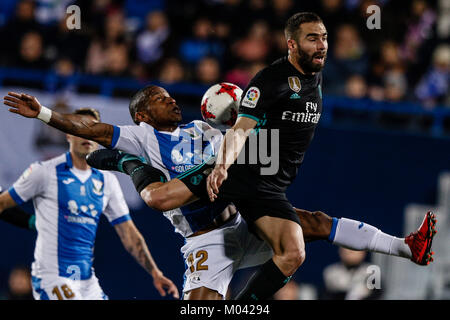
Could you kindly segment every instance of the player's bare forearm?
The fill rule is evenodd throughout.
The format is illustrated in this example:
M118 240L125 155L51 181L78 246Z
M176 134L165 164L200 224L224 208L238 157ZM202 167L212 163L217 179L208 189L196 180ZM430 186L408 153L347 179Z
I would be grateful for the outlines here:
M131 248L130 253L136 260L149 274L153 275L153 271L158 269L152 257L142 236L140 237L136 237L136 238Z
M211 202L217 198L221 184L227 179L228 175L227 171L230 166L236 161L249 135L255 127L258 122L247 117L239 117L232 129L227 131L219 151L216 162L215 167L207 179L207 192Z
M257 123L255 120L245 117L239 117L232 129L228 130L221 145L218 155L216 163L216 167L222 168L226 170L233 164L239 155L251 131L255 127Z
M95 141L104 146L109 147L112 141L113 133L113 126L108 124L98 122L82 115L66 114L62 114L55 111L52 111L41 105L37 98L33 96L24 93L8 92L8 95L4 97L4 104L9 107L10 112L29 118L39 118L51 126L56 128L66 133L81 137L87 139ZM44 117L43 115L44 111L46 111Z
M106 147L111 145L113 135L114 127L109 124L97 122L81 115L67 114L61 114L57 112L53 112L49 123L49 125L69 134L77 136L94 141Z
M150 253L144 239L131 220L115 225L115 227L126 249L136 260L153 278L153 283L155 287L162 296L166 296L166 291L170 294L172 294L174 298L179 298L178 290L172 281L164 276L161 270L157 266Z
M132 221L127 221L122 223L115 226L117 232L123 244L126 249L135 259L149 274L153 276L153 271L159 271L155 262L152 257L143 237L137 229Z

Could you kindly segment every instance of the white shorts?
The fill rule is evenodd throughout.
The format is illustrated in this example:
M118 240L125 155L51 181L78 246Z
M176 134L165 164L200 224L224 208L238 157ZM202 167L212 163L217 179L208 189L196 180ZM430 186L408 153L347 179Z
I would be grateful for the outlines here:
M32 276L33 297L37 300L108 300L108 297L103 292L95 275L93 274L90 279L84 280L73 280L69 278L54 276L50 276L38 277Z
M230 282L236 270L263 264L272 257L273 253L269 245L264 242L248 231L247 223L238 213L235 218L222 226L207 233L192 237L186 238L186 244L180 249L184 257L187 270L185 270L183 292L185 293L200 287L206 287L210 289L215 290L224 297L225 297Z

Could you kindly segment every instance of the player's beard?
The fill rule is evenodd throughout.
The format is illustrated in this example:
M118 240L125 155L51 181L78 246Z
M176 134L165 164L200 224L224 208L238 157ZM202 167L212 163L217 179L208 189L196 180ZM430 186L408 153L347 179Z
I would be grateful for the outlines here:
M297 46L298 50L298 55L297 62L304 72L307 74L321 71L323 68L325 64L326 58L326 52L325 54L319 53L315 53L311 55L310 55L305 51L301 49L299 45ZM322 55L324 56L324 60L323 64L317 64L313 62L313 59L318 55Z

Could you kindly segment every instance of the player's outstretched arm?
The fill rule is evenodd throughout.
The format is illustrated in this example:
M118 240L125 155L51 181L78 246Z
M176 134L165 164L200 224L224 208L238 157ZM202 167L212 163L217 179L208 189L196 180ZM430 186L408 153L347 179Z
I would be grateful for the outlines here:
M94 141L106 147L110 146L112 141L114 129L112 125L104 123L100 123L94 120L89 117L85 117L81 115L67 114L62 114L51 110L40 104L36 97L24 93L8 92L8 95L4 97L4 104L10 107L9 111L28 118L37 118L47 123L47 124L64 132L70 134Z
M248 137L248 136L255 127L257 123L255 120L247 117L239 117L231 130L228 130L222 142L217 158L215 167L207 179L207 189L210 200L213 201L216 199L219 192L219 188L227 178L227 170L235 161L239 155Z
M114 226L125 248L136 260L153 278L153 282L155 287L162 296L166 296L166 291L174 297L178 299L179 297L178 289L171 280L164 276L162 272L158 267L152 257L143 237L131 220L129 220L118 224Z

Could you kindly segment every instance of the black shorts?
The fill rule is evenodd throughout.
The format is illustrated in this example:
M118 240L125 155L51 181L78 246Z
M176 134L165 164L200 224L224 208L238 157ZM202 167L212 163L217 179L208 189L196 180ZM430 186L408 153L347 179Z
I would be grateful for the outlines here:
M240 213L244 218L248 224L250 229L254 228L253 227L253 223L258 219L264 216L278 217L284 219L293 221L301 225L300 220L296 212L293 207L284 194L280 194L280 198L260 198L238 199L232 200L236 207Z
M248 224L250 228L257 219L264 216L268 216L277 217L293 221L300 225L300 220L296 212L284 193L277 190L270 190L264 191L258 188L258 178L245 175L229 175L228 178L219 189L219 200L233 202ZM192 193L201 199L209 199L206 188L206 179L214 165L206 163L195 167L178 177L189 189Z

